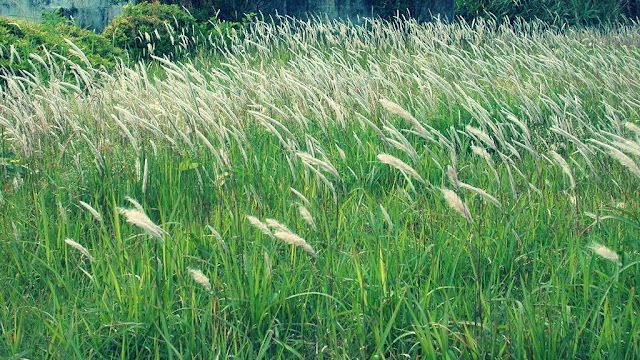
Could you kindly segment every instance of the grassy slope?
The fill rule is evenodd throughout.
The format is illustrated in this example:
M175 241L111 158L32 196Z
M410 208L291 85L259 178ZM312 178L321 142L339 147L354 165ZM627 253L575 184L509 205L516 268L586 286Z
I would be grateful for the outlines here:
M0 355L36 358L255 358L367 358L442 357L459 358L633 358L638 357L640 300L638 296L639 173L633 174L639 157L638 109L640 53L638 27L607 30L568 30L562 35L534 24L511 27L372 22L358 27L347 24L258 24L228 54L195 59L190 65L160 62L162 78L154 78L144 66L107 73L74 67L78 84L22 78L9 79L0 96L3 162L0 245L5 260L0 266ZM252 226L245 215L275 219L306 240L317 253L317 258ZM120 207L133 208L126 196L138 200L150 219L169 233L159 242L126 220ZM470 222L446 202L441 188L455 190L469 209ZM620 264L594 255L590 243L602 243L620 254ZM211 282L211 292L193 280L187 268L201 269ZM490 193L498 204L447 177L448 166L460 181ZM412 168L401 170L380 160L379 154L391 154ZM68 237L87 247L95 262L64 242ZM307 223L299 210L302 204L310 211L316 229ZM79 201L89 203L102 217L98 222ZM421 126L394 104L378 102L385 97L414 116Z

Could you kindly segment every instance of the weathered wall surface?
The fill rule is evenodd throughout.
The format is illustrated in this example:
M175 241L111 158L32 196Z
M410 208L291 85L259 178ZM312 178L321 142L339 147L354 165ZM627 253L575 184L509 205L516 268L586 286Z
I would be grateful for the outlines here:
M264 5L259 7L263 11L269 13L276 11L280 15L303 16L307 14L326 15L329 19L344 18L369 17L379 15L374 8L367 4L371 3L366 0L270 0L264 2ZM440 15L443 18L453 19L454 11L454 0L414 0L410 10L412 16L420 20L430 20L434 16Z
M0 16L6 16L35 21L39 20L43 11L52 11L62 7L66 16L72 16L80 26L100 31L109 24L112 18L121 12L122 7L113 5L107 0L0 0Z
M112 5L109 0L0 0L0 15L37 21L41 16L42 11L62 8L66 16L72 16L80 26L101 31L122 10L122 6ZM367 0L265 0L259 8L267 13L277 13L282 15L301 16L308 14L323 15L331 19L340 18L347 18L366 17L378 15L375 10L369 6ZM453 18L454 0L415 0L410 13L419 20L429 20L432 14L439 14L444 18Z

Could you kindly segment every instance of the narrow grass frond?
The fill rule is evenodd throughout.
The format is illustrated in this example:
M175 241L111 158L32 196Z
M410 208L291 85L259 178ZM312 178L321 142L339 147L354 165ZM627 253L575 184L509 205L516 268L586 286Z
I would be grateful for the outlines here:
M315 231L317 230L315 222L311 214L308 209L304 206L303 205L299 205L298 209L301 216L306 223Z
M467 219L469 223L473 223L472 217L467 206L459 197L454 191L447 189L442 188L441 190L443 194L445 199L449 205L451 207L460 214Z
M424 184L425 180L410 166L401 160L391 155L382 153L377 155L377 159L382 162L391 166L402 172L411 176L418 181Z
M207 228L211 231L214 236L218 241L223 249L228 252L228 248L226 243L220 233L211 226L210 225L206 225Z
M618 254L614 251L601 244L597 243L592 243L589 247L594 253L603 258L616 263L620 265L621 263Z
M379 102L385 109L391 113L399 116L412 126L420 136L426 139L434 140L433 136L422 126L416 118L407 111L397 104L391 101L381 98Z
M79 201L79 204L89 211L95 220L99 222L103 222L102 217L99 212L92 207L92 206L85 202L81 201Z
M128 209L119 207L117 211L125 217L127 222L144 230L151 236L156 239L162 242L162 237L165 235L170 235L166 231L159 226L154 223L144 212L139 209Z
M459 187L462 188L469 190L476 193L486 200L493 204L502 211L504 212L504 209L500 203L496 198L489 194L485 191L481 189L465 183L461 182L459 182Z
M276 231L274 234L275 237L285 241L289 244L294 245L300 247L305 251L314 257L317 257L317 255L313 248L302 238L295 234L290 232L284 231Z
M203 287L211 294L213 293L209 278L205 275L204 274L201 270L188 267L187 269L192 278L199 284Z
M305 206L310 207L311 205L308 199L301 193L294 188L292 187L289 189L297 196L302 200L305 205Z
M272 233L267 226L256 217L250 215L246 215L246 218L252 226L258 229L264 234L272 238L273 238L273 234Z
M274 219L269 218L267 219L266 220L266 224L277 231L283 232L287 232L292 233L292 231L286 226L282 224Z
M85 247L69 238L64 239L65 243L81 252L82 255L86 257L89 261L94 262L95 260L94 258Z
M381 203L380 205L380 209L383 216L389 227L389 230L393 230L394 227L390 217L384 206Z

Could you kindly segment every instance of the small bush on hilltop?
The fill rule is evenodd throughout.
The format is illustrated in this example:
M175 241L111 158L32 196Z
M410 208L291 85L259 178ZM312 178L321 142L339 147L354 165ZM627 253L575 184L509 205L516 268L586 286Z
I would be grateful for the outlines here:
M144 2L136 5L125 6L123 13L119 16L103 31L103 35L115 46L128 50L129 54L133 60L148 58L152 55L161 56L170 56L177 53L186 51L197 26L195 18L178 6Z
M138 61L144 59L150 59L152 55L160 57L165 57L175 60L192 53L194 51L202 51L208 47L213 49L229 45L230 39L239 35L241 29L248 26L250 17L246 17L242 22L228 22L215 17L205 20L196 19L191 13L175 4L148 3L144 2L139 4L125 7L124 12L111 23L103 32L103 36L114 45L128 51L131 60Z

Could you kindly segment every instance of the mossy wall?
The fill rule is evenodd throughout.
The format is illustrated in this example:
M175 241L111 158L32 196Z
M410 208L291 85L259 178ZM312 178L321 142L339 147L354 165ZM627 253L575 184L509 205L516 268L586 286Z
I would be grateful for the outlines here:
M0 16L5 16L35 21L39 20L43 11L53 11L61 8L66 16L72 16L80 26L100 31L109 24L114 17L121 12L122 6L114 5L108 0L0 0Z

